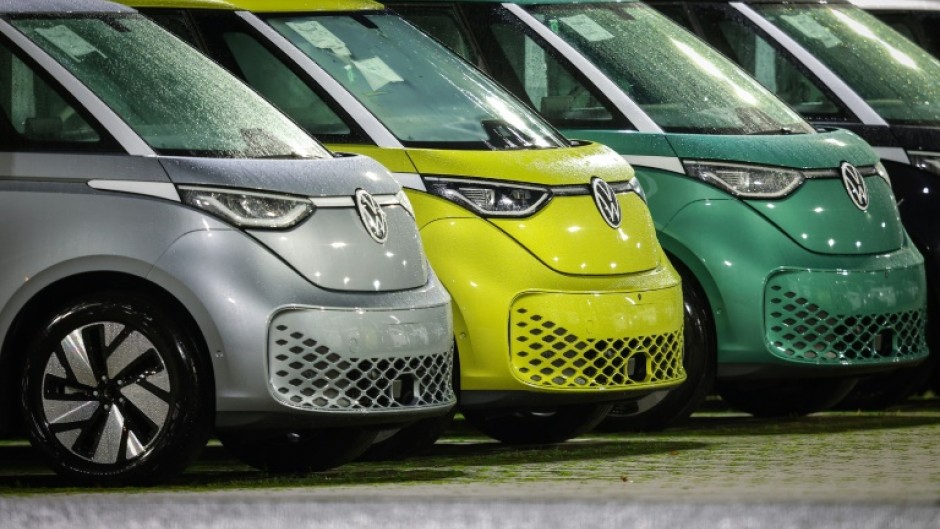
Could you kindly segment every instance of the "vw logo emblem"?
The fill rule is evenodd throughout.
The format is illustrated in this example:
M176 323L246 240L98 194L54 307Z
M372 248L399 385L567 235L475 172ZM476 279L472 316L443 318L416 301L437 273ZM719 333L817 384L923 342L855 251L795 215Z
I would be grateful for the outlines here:
M596 205L602 217L609 226L615 229L620 228L622 217L622 212L618 201L616 195L613 190L605 181L598 177L591 178L591 190Z
M388 234L388 224L386 215L372 195L362 189L357 189L355 193L355 201L359 216L366 230L373 239L380 244L386 242Z
M869 205L869 196L867 186L863 177L856 167L847 162L843 162L841 165L842 180L849 197L858 209L862 211L866 211Z

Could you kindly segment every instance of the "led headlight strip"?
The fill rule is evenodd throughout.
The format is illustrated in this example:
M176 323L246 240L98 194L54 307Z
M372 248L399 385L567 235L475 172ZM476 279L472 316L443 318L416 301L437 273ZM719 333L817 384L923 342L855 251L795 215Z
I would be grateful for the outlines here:
M443 177L424 177L425 184L429 193L449 200L467 208L484 217L524 217L532 215L543 207L555 196L591 195L590 185L544 186L513 182ZM615 193L635 192L645 201L645 195L637 179L633 178L627 181L607 182Z
M722 189L736 196L744 198L775 199L787 196L800 187L805 180L820 178L841 178L838 168L805 171L787 168L707 161L690 160L682 162L688 174ZM863 176L880 175L890 186L890 180L881 162L873 166L857 168Z

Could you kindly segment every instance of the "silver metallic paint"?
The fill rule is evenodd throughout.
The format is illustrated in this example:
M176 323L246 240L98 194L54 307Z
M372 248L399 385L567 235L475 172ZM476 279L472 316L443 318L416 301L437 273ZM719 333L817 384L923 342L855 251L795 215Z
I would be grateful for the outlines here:
M384 206L389 225L387 241L381 245L375 242L361 222L355 208L342 208L318 209L308 220L290 231L271 231L251 230L247 231L277 254L309 281L323 288L353 291L380 291L401 290L420 287L427 283L429 272L414 219L400 206Z

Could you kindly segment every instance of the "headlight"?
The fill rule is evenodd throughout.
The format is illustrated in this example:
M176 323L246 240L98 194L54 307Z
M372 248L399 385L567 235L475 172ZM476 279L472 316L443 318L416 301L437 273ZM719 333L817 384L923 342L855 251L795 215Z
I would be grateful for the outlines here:
M909 157L913 165L921 169L940 175L940 153L914 152L909 152Z
M425 184L430 193L447 199L468 208L482 216L499 217L523 217L531 215L545 205L552 195L548 188L518 184L494 183L479 180L426 177Z
M315 208L310 200L296 197L227 189L187 186L181 186L179 190L180 196L184 203L220 217L238 227L245 228L284 229L294 226L312 214Z
M780 198L785 196L801 185L804 179L803 175L800 171L780 168L721 163L693 161L686 161L684 165L688 174L726 190L736 196L747 198Z

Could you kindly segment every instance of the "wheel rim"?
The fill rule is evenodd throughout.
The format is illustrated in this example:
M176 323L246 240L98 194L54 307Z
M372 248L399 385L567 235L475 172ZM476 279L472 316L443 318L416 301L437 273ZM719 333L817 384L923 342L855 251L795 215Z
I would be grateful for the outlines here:
M171 403L171 384L164 359L150 340L138 330L117 322L96 322L76 329L63 338L50 356L43 371L41 394L43 413L50 432L65 449L84 460L100 464L113 464L140 458L153 446L167 422Z

